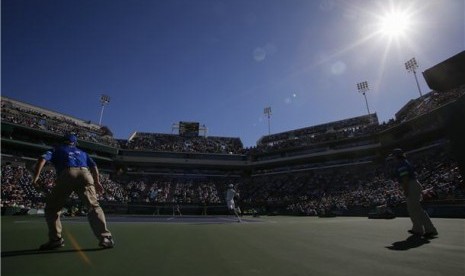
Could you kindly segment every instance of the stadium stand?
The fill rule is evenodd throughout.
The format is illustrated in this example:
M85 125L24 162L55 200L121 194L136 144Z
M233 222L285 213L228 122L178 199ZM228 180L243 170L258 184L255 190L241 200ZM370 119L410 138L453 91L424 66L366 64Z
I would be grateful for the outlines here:
M126 141L120 141L120 145L122 149L140 150L161 151L190 153L188 152L205 153L239 154L243 152L243 145L239 138L220 137L188 136L181 136L176 134L146 133L137 132L132 135L130 139Z
M425 188L424 201L435 206L452 205L464 206L465 198L463 177L464 165L457 150L462 148L461 132L454 127L451 131L450 118L460 117L465 99L465 84L447 91L432 91L408 103L396 113L393 120L380 124L376 114L371 114L265 136L258 141L256 147L245 149L240 138L135 132L129 139L115 139L108 128L8 98L1 97L2 144L1 197L2 215L9 207L16 210L43 209L46 190L37 192L31 185L31 169L37 155L58 141L63 134L71 131L77 133L80 146L87 150L98 163L105 192L99 200L115 212L153 212L155 206L199 206L192 211L202 210L204 215L207 206L224 206L224 194L229 183L234 183L240 194L239 204L246 210L257 210L268 214L317 215L332 213L343 215L366 215L369 211L381 206L398 210L402 208L404 199L398 185L391 177L386 157L394 147L403 147L417 166L418 178ZM40 181L51 188L55 174L52 168L47 168ZM71 214L82 212L77 196L72 194L68 206Z
M1 98L1 118L2 122L8 122L13 124L25 126L31 128L37 129L51 133L63 134L73 132L77 134L80 139L96 143L101 143L115 147L118 145L115 139L113 139L111 131L105 127L101 127L90 122L76 119L66 115L57 113L4 97Z
M403 122L414 118L428 113L438 108L456 100L465 94L465 85L442 92L432 91L416 99L412 100L408 103L400 110L396 114L396 121Z
M259 174L238 183L241 195L241 204L255 209L266 208L296 215L315 215L329 211L341 214L351 209L362 207L368 210L381 205L396 206L404 200L398 184L391 180L385 168L363 165L320 168L296 173ZM224 201L223 194L230 179L206 178L196 178L181 176L158 175L129 177L122 181L111 180L109 175L100 174L106 192L99 199L104 202L159 204L171 203L190 204L220 204ZM456 163L438 149L434 148L411 155L417 166L419 179L429 193L425 200L447 200L452 201L465 199L465 190L464 183ZM31 185L31 173L24 164L4 163L2 167L2 207L43 208L44 202L44 192L35 190ZM53 186L54 172L50 167L41 177L41 181L48 187ZM76 204L77 197L73 194L69 208Z

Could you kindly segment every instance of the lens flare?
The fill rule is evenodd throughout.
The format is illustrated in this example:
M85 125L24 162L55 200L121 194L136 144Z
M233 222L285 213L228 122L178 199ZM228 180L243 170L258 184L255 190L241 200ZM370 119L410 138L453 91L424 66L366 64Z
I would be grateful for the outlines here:
M77 241L72 234L66 231L64 231L65 234L67 238L71 243L73 248L76 250L83 262L90 266L92 265L92 264L89 258L82 249L78 242Z

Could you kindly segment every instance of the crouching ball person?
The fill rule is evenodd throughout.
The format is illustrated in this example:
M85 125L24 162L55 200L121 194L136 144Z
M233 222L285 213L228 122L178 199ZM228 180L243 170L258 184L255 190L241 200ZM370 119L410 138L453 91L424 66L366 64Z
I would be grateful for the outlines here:
M38 189L42 188L38 182L40 174L47 161L51 162L55 168L57 177L53 188L46 198L45 217L48 228L48 233L49 241L40 246L40 250L49 250L58 248L64 246L64 240L62 237L62 226L60 218L61 211L64 206L67 199L73 191L78 195L80 199L88 208L88 219L93 232L99 241L99 246L103 248L110 248L114 247L114 243L111 232L107 228L105 216L103 211L99 204L97 197L97 193L103 193L103 187L100 182L99 177L99 172L95 162L87 153L76 147L77 137L73 134L65 136L62 144L44 153L38 160L35 167L33 179L33 185Z
M408 231L409 233L427 238L432 238L438 235L438 233L431 221L428 215L423 209L421 205L421 195L422 187L417 178L413 167L407 159L402 149L394 149L393 154L397 162L395 170L397 180L400 183L405 195L408 212L413 225L412 229Z

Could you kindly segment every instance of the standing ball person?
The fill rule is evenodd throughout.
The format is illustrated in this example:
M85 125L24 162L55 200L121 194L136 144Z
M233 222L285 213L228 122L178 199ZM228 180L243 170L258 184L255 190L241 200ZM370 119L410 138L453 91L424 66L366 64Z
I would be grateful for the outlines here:
M61 211L64 206L66 201L72 192L76 192L80 199L88 207L88 220L94 234L99 241L99 246L105 248L112 248L114 244L111 233L107 228L105 216L103 211L99 204L97 197L97 192L102 194L104 190L99 179L99 172L95 162L87 153L76 147L77 139L75 134L64 135L63 143L44 153L38 160L35 167L33 179L33 184L37 189L41 188L38 182L40 174L47 161L51 162L55 167L57 177L53 188L46 198L45 217L48 228L48 233L49 241L40 246L40 250L49 250L58 248L64 246L64 240L62 237L62 226L60 218Z
M422 187L416 176L414 169L410 162L408 161L404 152L399 148L393 150L393 155L397 161L395 167L395 175L403 190L405 195L408 212L413 225L412 229L407 232L416 235L423 236L427 238L431 238L438 235L438 233L431 221L428 215L423 209L420 202L422 197L421 195Z

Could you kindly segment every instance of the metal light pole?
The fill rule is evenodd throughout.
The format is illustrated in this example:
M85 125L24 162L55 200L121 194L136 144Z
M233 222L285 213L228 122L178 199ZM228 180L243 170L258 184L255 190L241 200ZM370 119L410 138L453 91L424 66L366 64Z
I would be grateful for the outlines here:
M369 89L367 81L363 81L365 82L357 83L357 88L359 93L362 93L365 99L368 115L370 115L370 112L366 95L366 93Z
M107 105L110 101L110 97L106 95L102 94L100 98L101 107L101 111L100 115L99 124L101 126L102 119L105 105Z
M270 120L272 112L271 111L271 107L266 107L264 110L264 114L266 114L268 119L268 135L270 135Z
M413 72L416 81L417 87L421 98L422 94L417 77L416 73L416 69L419 67L417 62L415 58L412 58L405 63L405 67L408 72Z

